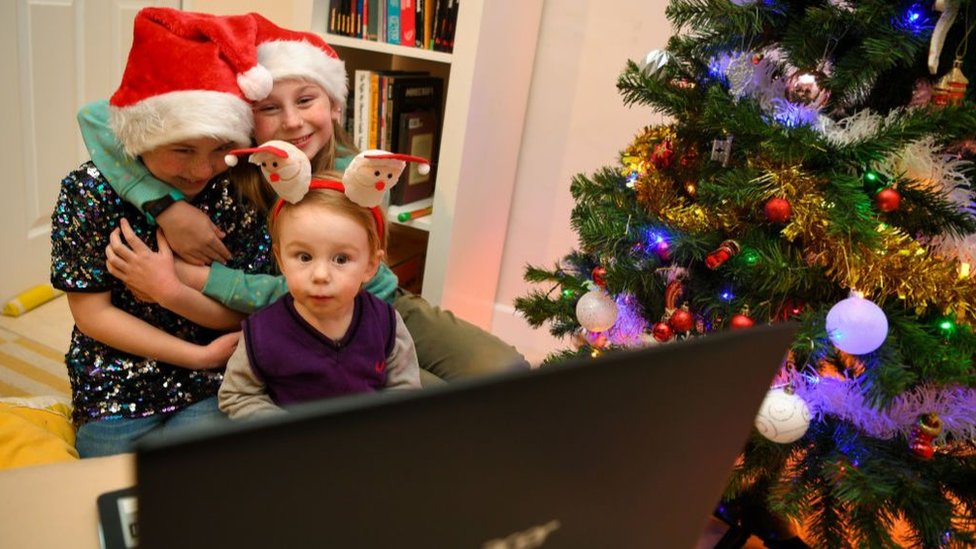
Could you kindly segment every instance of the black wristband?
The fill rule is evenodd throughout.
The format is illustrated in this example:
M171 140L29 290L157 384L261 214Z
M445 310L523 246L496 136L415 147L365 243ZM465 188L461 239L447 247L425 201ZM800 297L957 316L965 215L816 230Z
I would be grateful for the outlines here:
M143 210L150 222L156 225L156 218L172 205L178 200L182 200L185 196L177 191L173 191L163 197L143 203Z

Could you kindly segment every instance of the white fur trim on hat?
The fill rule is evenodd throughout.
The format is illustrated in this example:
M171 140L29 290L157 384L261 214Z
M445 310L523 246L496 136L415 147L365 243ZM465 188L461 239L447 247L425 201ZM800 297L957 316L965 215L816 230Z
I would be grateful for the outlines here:
M258 63L269 70L275 81L291 78L301 78L310 80L323 87L330 97L344 107L346 104L348 91L347 76L344 61L331 56L320 48L306 41L286 40L275 40L261 43L257 48Z
M245 72L238 74L236 78L238 84L245 97L254 101L264 99L271 92L273 85L273 78L270 72L263 65L258 64Z
M253 116L250 105L235 95L215 91L191 90L166 93L150 97L130 106L122 107L112 106L110 110L110 126L128 154L136 156L160 146L189 139L210 138L224 139L245 146L250 143L250 138L253 128Z

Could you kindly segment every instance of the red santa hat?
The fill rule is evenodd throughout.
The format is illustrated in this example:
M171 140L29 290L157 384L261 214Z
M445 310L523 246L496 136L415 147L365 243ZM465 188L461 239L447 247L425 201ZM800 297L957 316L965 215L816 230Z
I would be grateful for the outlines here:
M121 84L110 100L110 125L128 153L134 156L166 144L188 139L211 137L248 145L254 126L249 101L265 98L273 85L271 74L256 61L257 22L252 15L224 16L187 12L166 8L143 8L135 16L133 42Z
M252 14L257 24L257 50L258 62L269 70L275 81L291 78L298 78L314 82L323 88L336 103L343 107L347 104L348 80L344 62L338 56L334 50L319 36L313 33L288 30L280 27L258 14Z

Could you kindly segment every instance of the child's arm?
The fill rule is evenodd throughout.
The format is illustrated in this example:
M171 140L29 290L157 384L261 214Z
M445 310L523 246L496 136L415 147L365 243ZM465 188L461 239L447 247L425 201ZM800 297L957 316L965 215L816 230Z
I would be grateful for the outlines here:
M421 388L419 364L413 340L409 333L403 320L399 313L395 311L396 323L396 338L393 350L387 358L387 389L408 389Z
M259 274L250 274L215 263L211 265L204 284L201 289L204 294L230 308L245 313L251 313L274 302L288 291L284 277ZM393 303L397 286L397 277L385 264L381 264L377 274L366 284L365 290L389 303ZM182 272L191 270L194 274L200 270L192 268L180 270L181 279L191 287L196 287L195 280L185 279ZM193 274L194 279L199 275Z
M254 374L249 362L246 350L246 343L242 335L242 340L228 362L224 377L218 393L218 403L220 410L227 414L231 419L242 419L247 417L279 413L284 411L274 403L268 394L264 383Z
M123 282L134 292L202 326L220 330L236 329L244 318L243 314L227 308L181 282L176 273L173 256L165 236L161 231L157 231L158 252L154 252L133 232L127 220L123 218L120 222L120 227L113 230L110 237L110 244L106 248L106 262L109 272Z
M157 201L182 197L174 188L155 178L140 160L126 154L109 125L108 101L102 100L87 104L78 111L77 118L82 136L92 160L113 189L125 200L146 213L146 205ZM149 218L159 224L170 238L174 250L188 261L198 264L208 264L214 261L227 261L230 257L230 253L221 241L223 234L205 213L177 198L172 204Z
M85 293L81 292L67 292L68 303L77 328L87 336L121 351L196 370L219 368L224 365L236 347L240 332L222 335L206 346L194 344L167 333L112 305L110 292Z

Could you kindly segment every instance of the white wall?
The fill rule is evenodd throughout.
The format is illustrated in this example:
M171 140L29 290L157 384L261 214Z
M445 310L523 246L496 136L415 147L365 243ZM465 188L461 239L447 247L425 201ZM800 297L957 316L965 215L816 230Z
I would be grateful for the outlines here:
M664 118L644 107L625 108L616 89L616 81L627 59L640 60L652 49L664 47L672 29L664 16L665 0L548 0L544 8L512 207L497 292L491 331L523 352L535 364L552 350L569 345L552 337L545 328L533 329L513 311L512 302L532 288L522 277L526 263L549 267L575 247L577 240L569 222L573 201L568 188L575 173L592 173L603 166L615 164L618 154L645 125L661 123Z

